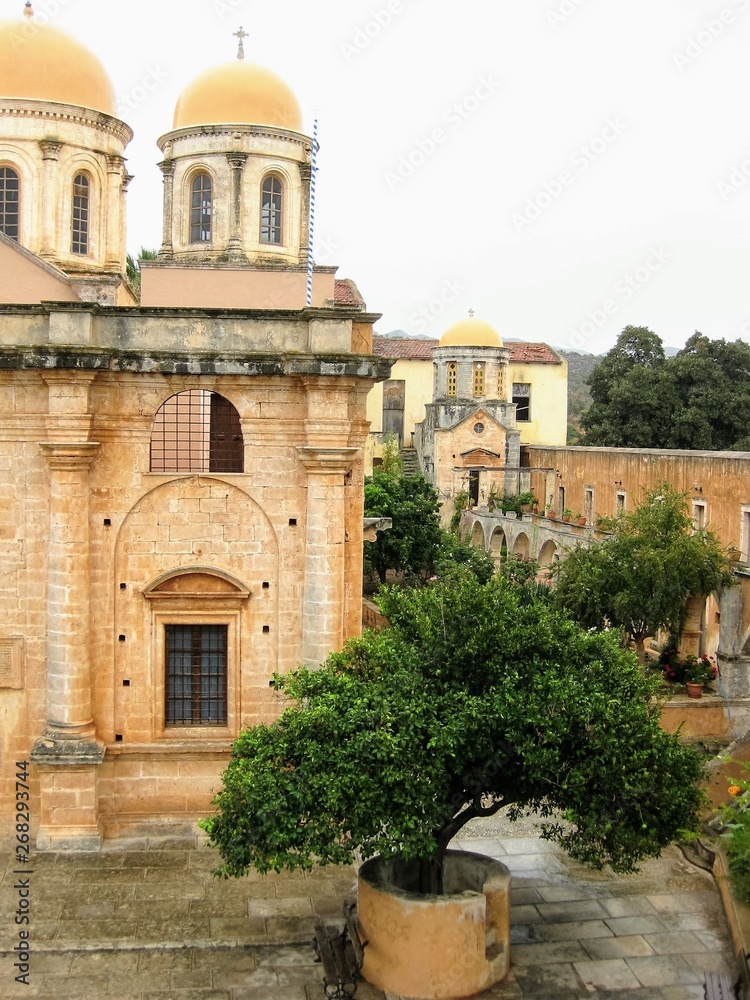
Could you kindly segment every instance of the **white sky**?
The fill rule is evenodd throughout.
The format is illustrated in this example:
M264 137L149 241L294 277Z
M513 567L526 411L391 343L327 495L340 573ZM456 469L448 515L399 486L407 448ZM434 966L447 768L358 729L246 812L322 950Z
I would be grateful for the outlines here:
M131 251L160 245L162 188L156 137L171 129L174 106L181 89L202 70L236 56L235 29L244 25L246 58L267 66L286 79L301 103L308 133L317 108L320 144L316 236L318 263L340 264L339 277L354 277L371 310L384 313L375 329L438 336L471 308L504 336L599 352L608 350L625 324L647 325L676 348L697 329L711 337L750 339L750 0L325 0L321 2L236 0L36 0L34 8L98 53L112 77L124 117L137 134L127 151L130 172L128 242ZM0 0L0 16L14 16L22 0Z

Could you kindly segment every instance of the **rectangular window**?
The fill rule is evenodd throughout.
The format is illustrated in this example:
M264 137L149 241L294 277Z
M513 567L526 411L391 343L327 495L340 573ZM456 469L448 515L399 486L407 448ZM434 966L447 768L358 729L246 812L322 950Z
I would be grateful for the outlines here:
M447 396L457 396L457 366L456 362L448 362L447 367Z
M619 491L616 493L615 512L617 515L625 511L626 505L626 493L623 491Z
M482 363L475 363L473 371L473 395L476 397L480 397L484 395L484 387L485 383L484 368Z
M706 528L707 522L706 501L692 501L692 508L693 524L696 531L699 531Z
M531 420L530 411L530 398L531 384L527 383L513 383L512 390L512 403L516 405L516 420L519 422L527 422Z
M740 541L741 561L746 564L750 563L750 505L742 505L741 510Z
M166 679L165 720L166 726L223 726L227 724L227 625L182 625L166 624Z
M594 492L593 488L586 487L584 490L584 507L583 514L589 523L593 522L594 508Z
M88 254L89 221L89 182L87 177L81 174L75 177L73 189L72 224L72 253L83 255Z

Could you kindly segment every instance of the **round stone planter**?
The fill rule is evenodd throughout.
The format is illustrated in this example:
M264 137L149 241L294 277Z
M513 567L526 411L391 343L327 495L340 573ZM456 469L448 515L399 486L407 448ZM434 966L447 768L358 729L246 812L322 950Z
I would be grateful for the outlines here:
M438 1000L472 996L485 990L505 977L509 969L510 925L510 872L504 865L494 859L468 852L448 851L444 867L444 896L416 893L418 870L417 863L372 858L361 866L358 878L358 914L364 939L368 940L362 972L364 979L382 990L402 996Z

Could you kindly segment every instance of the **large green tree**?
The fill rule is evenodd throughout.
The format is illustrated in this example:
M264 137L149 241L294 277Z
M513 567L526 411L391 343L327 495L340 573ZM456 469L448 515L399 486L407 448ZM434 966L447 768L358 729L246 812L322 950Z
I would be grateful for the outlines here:
M583 444L612 447L665 447L665 437L675 405L671 381L666 371L666 359L661 341L658 336L646 328L628 326L621 332L616 344L593 371L588 379L592 400L591 406L581 418L585 433Z
M709 450L750 449L750 346L741 341L712 340L696 332L673 358L666 358L660 338L647 328L625 327L614 346L589 376L592 403L581 419L585 430L583 444L613 447L670 448Z
M417 576L431 570L437 548L441 540L438 494L422 474L404 476L398 463L395 467L389 465L385 470L377 469L365 480L365 517L391 517L393 523L391 529L379 533L376 542L366 542L364 546L365 561L378 575L381 582L385 582L387 570L404 571Z
M677 636L682 632L689 598L707 594L732 581L731 564L715 535L706 529L695 531L685 496L665 483L655 490L647 492L643 503L635 509L609 521L611 536L586 548L578 547L556 566L556 603L587 627L617 626L635 645L640 659L644 657L644 640L662 628Z
M422 891L441 891L442 862L449 842L466 822L510 805L512 819L529 809L544 816L543 835L560 843L573 857L598 867L608 863L617 871L630 872L642 858L658 854L681 828L694 828L701 764L695 753L661 728L651 686L633 656L621 647L615 633L584 630L533 588L496 577L484 584L468 576L418 590L381 589L379 603L391 627L352 640L318 670L302 669L274 679L275 687L293 701L276 723L247 730L236 741L216 802L217 812L202 824L223 858L223 875L240 876L251 866L261 872L351 861L357 849L364 858L377 854L419 861Z

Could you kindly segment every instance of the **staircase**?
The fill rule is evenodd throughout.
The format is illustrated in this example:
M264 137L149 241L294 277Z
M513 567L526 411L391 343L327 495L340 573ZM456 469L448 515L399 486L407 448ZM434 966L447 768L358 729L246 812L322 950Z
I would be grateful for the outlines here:
M421 472L419 461L415 448L402 448L400 452L403 464L404 475L409 476Z

